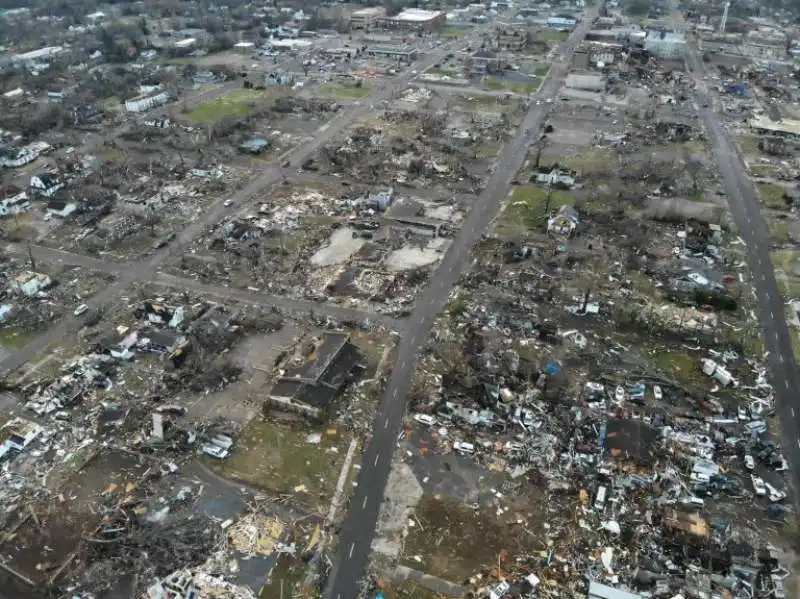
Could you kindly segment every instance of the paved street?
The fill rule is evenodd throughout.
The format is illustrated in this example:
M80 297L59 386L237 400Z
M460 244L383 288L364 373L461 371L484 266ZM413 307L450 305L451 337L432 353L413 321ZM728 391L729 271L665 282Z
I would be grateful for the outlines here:
M228 199L238 206L262 200L261 193L283 179L283 167L271 166L231 196L222 197L205 211L202 217L181 231L170 246L157 251L144 260L126 265L121 271L118 280L84 303L91 309L97 309L114 302L133 281L150 281L154 279L159 267L176 252L204 234L211 225L222 220L230 210L223 204ZM286 156L289 172L297 169L323 146L353 124L381 111L379 104L407 86L416 74L441 61L446 54L469 43L469 38L464 38L438 47L436 51L413 63L408 70L387 81L374 92L321 127L313 139L295 149ZM0 360L0 374L5 375L40 354L49 346L65 336L78 330L81 322L70 313L18 351ZM295 306L295 300L284 300Z
M792 468L794 491L800 490L800 409L792 391L800 388L800 381L785 316L785 307L775 279L770 252L771 248L770 233L761 213L758 195L734 146L714 111L713 99L706 89L702 78L703 68L696 51L690 51L687 62L697 87L699 114L706 128L706 132L728 197L728 204L740 235L747 245L747 262L753 276L763 340L769 353L767 363L771 373L771 381L775 389L776 411L781 428L783 451Z
M328 599L353 599L358 596L361 581L366 569L375 528L391 466L396 440L402 425L406 407L405 399L411 385L415 359L429 335L434 320L443 308L453 287L471 259L470 251L499 209L499 203L507 194L511 181L526 159L528 146L538 133L550 105L536 106L534 101L514 139L505 145L498 159L494 173L473 206L461 229L406 324L405 332L398 348L397 358L374 424L372 440L362 458L358 484L343 524L336 557L325 595ZM561 87L575 47L584 37L594 17L594 13L587 15L565 45L562 61L552 64L551 72L535 96L541 98L552 97Z
M151 272L144 282L184 289L190 289L206 295L270 308L274 307L288 313L305 314L313 313L330 316L339 320L363 321L368 319L389 328L396 329L403 325L392 317L365 309L345 308L332 303L320 302L281 296L271 295L219 285L206 284L191 278L181 277L160 272ZM43 246L14 243L6 243L2 248L7 252L19 255L28 255L29 249L35 260L79 266L119 276L130 268L127 264L109 261Z

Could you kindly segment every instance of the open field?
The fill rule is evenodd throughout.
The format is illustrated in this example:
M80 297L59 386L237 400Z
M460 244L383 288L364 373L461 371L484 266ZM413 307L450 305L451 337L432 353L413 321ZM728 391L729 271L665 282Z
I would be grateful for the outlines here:
M773 183L765 183L757 183L757 188L760 196L765 206L772 209L781 210L787 209L787 205L784 199L785 189L780 185Z
M219 121L227 117L244 117L253 112L259 104L264 103L276 97L276 92L272 90L240 90L201 104L183 115L188 122L196 124L211 124Z
M544 188L532 186L521 186L514 189L510 195L502 214L498 220L498 229L502 231L509 229L543 229L549 213L557 210L562 206L567 205L575 201L574 196L569 192L558 190L548 190Z
M375 86L370 84L352 85L335 84L331 83L320 86L315 92L315 97L328 98L342 100L356 100L364 97L374 92Z
M536 39L539 41L544 41L556 43L562 43L566 41L569 37L569 33L565 31L541 31L536 33Z
M416 515L419 525L412 529L406 541L405 549L406 561L411 568L423 569L426 573L455 582L460 582L477 573L482 565L501 562L505 553L513 555L527 543L530 550L532 540L525 528L510 526L503 520L481 509L475 510L463 504L457 499L426 496L417 508Z
M529 83L519 82L505 81L501 79L494 78L489 80L486 85L488 89L496 91L506 91L519 94L530 94L535 92L539 86L539 82L533 82Z
M293 427L257 418L249 423L239 438L236 450L226 461L212 461L212 467L218 472L230 478L244 482L258 488L289 493L301 498L327 500L334 490L343 460L346 445L336 429L315 428L304 426ZM314 434L320 435L319 441L315 443Z

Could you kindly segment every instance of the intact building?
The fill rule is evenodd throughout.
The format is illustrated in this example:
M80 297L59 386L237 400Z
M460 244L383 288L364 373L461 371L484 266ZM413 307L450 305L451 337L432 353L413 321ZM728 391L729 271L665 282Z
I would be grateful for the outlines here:
M384 17L380 19L380 24L385 27L392 29L398 29L416 31L434 31L442 29L446 22L446 13L442 11L437 11L425 10L414 8L409 8L392 17Z
M128 112L136 113L146 111L153 107L165 104L169 101L169 96L166 91L154 94L138 96L134 98L125 101L125 107Z
M381 18L385 17L386 11L384 7L368 7L352 12L350 19L350 23L351 29L371 29L376 26Z

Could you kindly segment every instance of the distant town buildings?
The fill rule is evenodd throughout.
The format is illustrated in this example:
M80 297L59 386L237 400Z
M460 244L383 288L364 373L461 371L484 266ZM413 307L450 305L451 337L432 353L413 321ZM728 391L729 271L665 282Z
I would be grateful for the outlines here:
M562 30L570 31L576 27L578 21L574 17L560 16L555 16L547 19L547 28L555 30Z
M350 23L351 29L371 29L376 26L381 18L385 17L386 11L384 7L369 7L357 10L352 13L350 19Z
M686 48L686 38L681 34L668 31L649 31L644 44L645 50L656 57L668 59L680 58L685 54Z
M442 29L446 22L446 13L442 11L436 11L413 8L409 8L392 17L383 17L378 21L385 28L418 31L434 31Z
M40 49L12 56L11 59L12 63L20 65L18 64L34 63L52 58L63 51L63 47L59 46L49 46Z
M143 112L157 106L162 105L167 103L169 99L167 92L163 91L149 95L141 95L125 101L125 107L128 112L135 113Z

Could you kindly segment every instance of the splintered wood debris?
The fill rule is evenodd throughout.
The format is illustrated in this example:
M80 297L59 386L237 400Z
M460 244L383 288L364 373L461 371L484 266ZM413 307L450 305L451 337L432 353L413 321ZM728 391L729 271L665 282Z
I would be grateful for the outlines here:
M282 522L273 517L257 514L248 514L228 528L227 533L230 546L236 550L250 557L257 555L270 555L273 551L275 545L283 535L284 527Z

